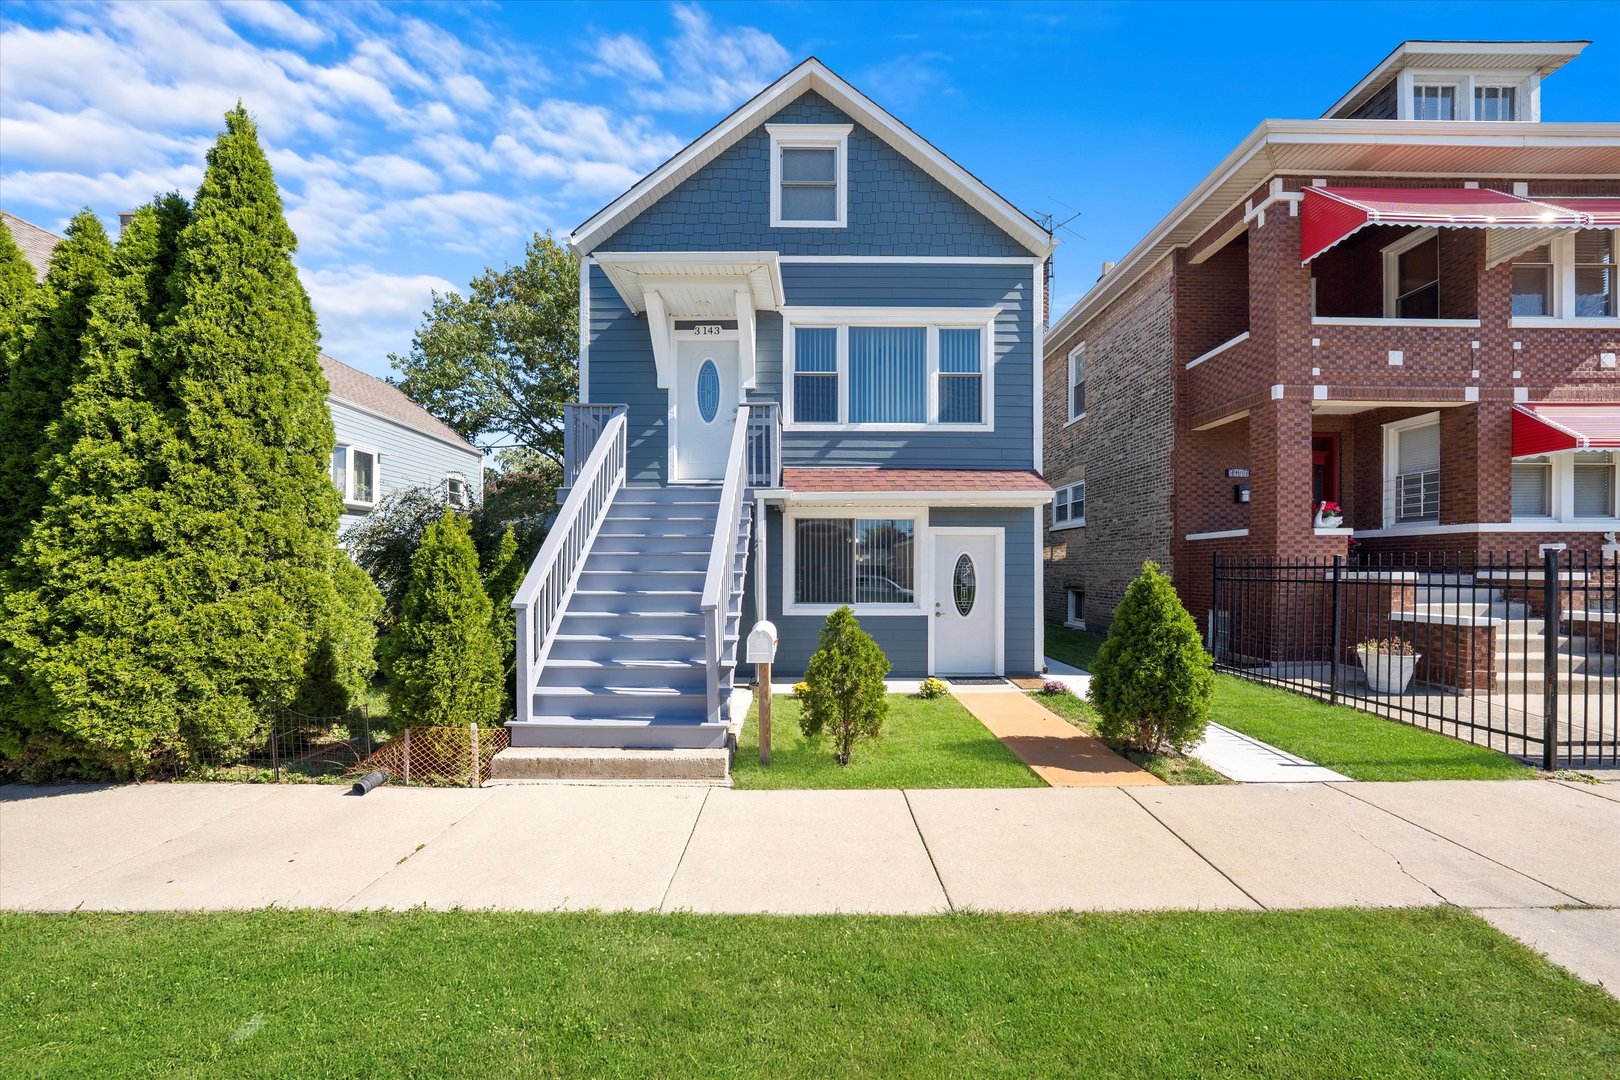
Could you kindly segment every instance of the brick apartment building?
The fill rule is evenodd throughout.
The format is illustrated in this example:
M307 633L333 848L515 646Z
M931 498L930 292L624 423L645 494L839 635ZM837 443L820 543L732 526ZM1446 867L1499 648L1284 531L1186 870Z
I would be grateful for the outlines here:
M1353 540L1362 553L1535 554L1542 543L1599 556L1607 533L1620 527L1620 384L1616 262L1620 220L1620 123L1541 122L1542 80L1581 53L1587 42L1405 42L1317 120L1266 120L1051 327L1045 345L1045 475L1057 491L1046 534L1048 618L1104 626L1144 557L1166 564L1192 614L1205 625L1214 555L1345 556ZM1343 506L1342 527L1320 528L1314 512L1324 500Z

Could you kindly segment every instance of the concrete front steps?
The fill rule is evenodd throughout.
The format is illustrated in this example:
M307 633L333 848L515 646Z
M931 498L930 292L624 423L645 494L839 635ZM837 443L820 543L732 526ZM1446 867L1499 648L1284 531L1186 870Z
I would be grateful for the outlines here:
M734 741L730 703L751 532L751 504L745 501L737 538L738 548L724 597L727 613L722 644L721 717L717 723L708 717L705 627L700 604L720 505L718 486L676 485L657 488L624 488L617 493L585 559L538 674L532 696L531 719L510 723L511 748L495 758L491 782L565 781L724 782Z

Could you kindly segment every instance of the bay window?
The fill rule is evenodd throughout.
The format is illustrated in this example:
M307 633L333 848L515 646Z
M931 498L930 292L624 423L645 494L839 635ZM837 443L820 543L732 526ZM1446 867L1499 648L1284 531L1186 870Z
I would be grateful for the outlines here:
M917 518L907 517L861 518L789 516L784 533L788 540L784 554L790 593L784 605L788 610L829 609L843 605L864 608L917 610L916 583Z
M787 426L832 429L920 429L938 426L988 430L993 426L991 386L995 309L855 312L799 309L784 313L784 391Z

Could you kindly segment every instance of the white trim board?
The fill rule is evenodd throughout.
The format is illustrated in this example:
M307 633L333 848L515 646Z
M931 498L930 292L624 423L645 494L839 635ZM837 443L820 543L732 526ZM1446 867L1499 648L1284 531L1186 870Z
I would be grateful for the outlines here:
M1056 245L1052 237L1027 215L826 67L819 59L811 56L695 140L573 231L569 241L576 251L591 252L616 231L805 92L817 92L980 212L1034 255L1044 256Z

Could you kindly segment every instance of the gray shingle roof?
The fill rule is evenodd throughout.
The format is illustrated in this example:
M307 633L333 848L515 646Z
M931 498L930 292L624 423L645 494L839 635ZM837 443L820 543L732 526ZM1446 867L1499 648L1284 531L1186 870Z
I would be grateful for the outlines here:
M33 268L38 279L43 282L52 253L62 238L8 212L0 211L0 215L25 258Z
M381 415L406 426L475 452L479 449L463 438L451 428L412 401L397 387L321 353L320 360L331 391L330 397ZM0 216L38 277L43 280L53 251L62 238L8 212L0 211Z

